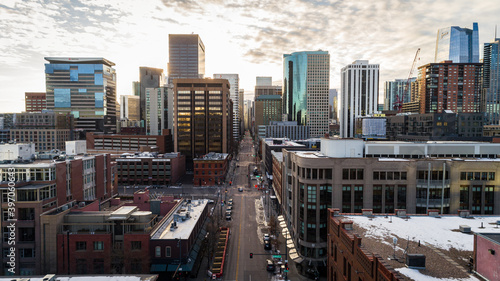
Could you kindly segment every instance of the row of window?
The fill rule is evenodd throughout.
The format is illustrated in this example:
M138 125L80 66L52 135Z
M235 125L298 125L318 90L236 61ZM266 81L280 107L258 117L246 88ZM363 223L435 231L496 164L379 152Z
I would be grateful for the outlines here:
M77 241L75 242L76 250L79 251L86 251L87 249L87 242L85 241ZM104 250L104 242L102 241L94 241L93 244L93 250L97 251L101 251ZM141 250L142 246L142 245L141 241L131 241L131 250Z

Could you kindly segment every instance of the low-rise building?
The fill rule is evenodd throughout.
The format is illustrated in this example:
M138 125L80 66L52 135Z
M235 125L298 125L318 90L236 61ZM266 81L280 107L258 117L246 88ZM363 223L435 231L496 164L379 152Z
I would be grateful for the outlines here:
M131 135L115 134L111 135L107 134L99 134L91 132L86 134L87 146L88 149L103 150L132 151L139 151L144 146L154 146L158 147L160 153L167 153L173 151L172 142L172 137L169 130L165 129L162 135Z
M227 172L229 168L229 155L225 153L218 153L210 152L202 157L193 159L194 167L194 186L209 186L223 184Z
M176 182L184 175L186 170L185 167L186 157L178 153L165 153L161 154L157 153L144 152L135 154L124 153L120 157L115 159L117 164L118 184L121 185L169 185Z

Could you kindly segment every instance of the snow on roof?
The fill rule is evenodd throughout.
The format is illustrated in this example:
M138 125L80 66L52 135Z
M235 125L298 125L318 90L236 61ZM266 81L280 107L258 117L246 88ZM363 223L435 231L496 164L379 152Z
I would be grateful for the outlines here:
M413 241L421 241L422 244L429 244L437 248L447 250L454 248L458 250L473 251L474 235L470 234L462 233L459 230L460 225L466 225L470 226L472 232L477 232L500 233L500 228L496 223L500 218L499 216L479 216L471 218L464 218L456 216L443 216L440 218L425 216L412 216L407 220L402 218L394 217L391 220L382 216L376 216L371 220L365 216L347 216L346 218L351 219L355 225L359 226L367 231L365 236L380 239L395 236L406 239L408 238ZM482 224L485 228L480 228Z
M134 276L114 275L105 276L107 275L96 276L92 276L86 275L88 276L56 276L56 281L132 281L151 280L155 279L151 279L155 275L138 275ZM31 281L42 281L45 276L35 277L30 277L24 277ZM0 277L0 281L5 281L16 280L15 278L9 277Z

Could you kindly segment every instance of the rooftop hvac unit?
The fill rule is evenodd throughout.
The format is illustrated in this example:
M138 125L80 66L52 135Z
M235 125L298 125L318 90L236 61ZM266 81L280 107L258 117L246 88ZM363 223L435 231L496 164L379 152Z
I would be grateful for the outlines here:
M406 261L406 265L408 268L421 269L425 269L425 262L426 258L425 255L421 254L407 254Z
M471 227L467 225L460 225L459 228L460 232L465 233L471 233Z

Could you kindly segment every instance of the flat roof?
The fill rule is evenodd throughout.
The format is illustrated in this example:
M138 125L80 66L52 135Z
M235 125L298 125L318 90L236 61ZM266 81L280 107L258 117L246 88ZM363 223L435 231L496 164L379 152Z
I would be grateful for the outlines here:
M74 63L95 64L102 64L100 63L110 66L115 66L115 63L112 62L104 58L100 57L45 57L44 59L50 62L51 63Z
M184 202L173 214L160 225L157 231L153 233L151 239L157 240L160 239L169 240L180 239L185 240L189 238L201 215L203 211L206 207L208 203L208 199L201 199L197 200L191 200L191 203ZM177 215L184 216L189 211L189 217L184 220L180 220L176 222L177 227L172 229L172 225L174 222L174 218Z

